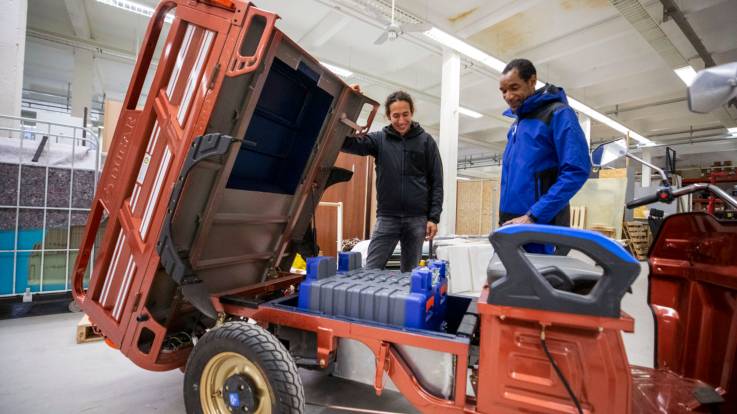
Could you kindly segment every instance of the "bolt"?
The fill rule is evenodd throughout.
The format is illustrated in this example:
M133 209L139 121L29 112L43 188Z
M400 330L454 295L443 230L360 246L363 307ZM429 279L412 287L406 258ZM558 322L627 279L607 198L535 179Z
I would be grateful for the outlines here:
M244 385L240 385L239 388L239 390L243 391L245 389Z

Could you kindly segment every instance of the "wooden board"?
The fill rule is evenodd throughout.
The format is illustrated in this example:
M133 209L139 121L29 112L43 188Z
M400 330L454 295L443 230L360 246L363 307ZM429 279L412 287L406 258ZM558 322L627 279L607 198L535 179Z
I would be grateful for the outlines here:
M119 116L123 106L122 102L109 99L104 100L104 109L103 124L104 128L102 135L103 146L102 151L107 154L113 138Z
M570 227L578 229L584 229L586 222L586 206L571 206L570 211L571 216L570 221Z
M91 324L88 315L84 314L83 318L78 322L76 330L76 343L78 344L102 340L104 339L95 326Z
M616 168L614 169L601 169L599 172L599 179L606 178L627 178L627 168Z
M645 223L630 221L632 222L624 222L623 225L624 235L627 241L627 246L634 255L640 260L646 260L650 244L650 235L649 226Z
M320 201L327 202L343 202L343 240L357 238L362 240L369 238L371 229L369 223L371 203L370 194L372 184L374 163L372 157L363 157L345 153L341 153L336 161L335 166L353 171L353 176L350 181L336 184L330 187L323 195ZM337 219L336 208L320 206L316 210L315 219L318 244L324 255L337 256Z
M498 205L498 180L473 180L469 181L457 181L456 208L456 229L455 233L461 235L486 235L491 232L498 217L495 213Z
M483 181L460 181L457 183L456 216L456 234L467 234L476 235L481 234L482 221L481 217L483 209L482 205L483 201Z
M614 238L615 234L616 234L616 230L614 227L605 225L598 224L594 224L589 227L590 230L598 232L610 238Z

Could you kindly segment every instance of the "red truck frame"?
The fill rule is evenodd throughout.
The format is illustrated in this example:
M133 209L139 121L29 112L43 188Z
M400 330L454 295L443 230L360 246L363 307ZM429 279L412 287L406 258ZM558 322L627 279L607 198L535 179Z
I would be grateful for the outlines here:
M330 366L342 338L361 341L375 357L375 390L381 393L385 372L401 392L421 412L495 413L518 412L683 412L697 409L700 404L690 391L706 385L664 371L629 366L620 332L633 332L633 320L628 316L610 317L489 304L490 288L486 287L477 302L478 325L472 336L438 335L303 313L288 303L303 276L289 273L291 261L324 189L344 136L367 131L379 105L356 93L275 27L278 16L240 0L163 0L151 18L95 196L73 276L73 296L109 343L142 368L159 371L184 368L187 412L223 412L237 406L255 412L300 412L305 402L294 360L273 334L276 328L288 328L311 334L315 360L320 369ZM248 215L230 212L226 176L244 146L262 145L242 138L257 109L256 102L276 64L315 84L331 102L308 158L301 159L305 170L288 194L275 201L261 200ZM453 355L454 363L453 393L446 398L429 392L397 348L405 345ZM139 110L139 100L168 13L174 14L144 106ZM182 172L193 166L197 148L222 145L223 151L197 165L199 177L210 177L209 185L198 187L198 181ZM248 226L273 229L249 250L243 250L252 240L228 241L221 235ZM180 234L172 236L182 260L162 258L168 222ZM193 214L181 205L181 197L191 200L211 187L216 189L202 197L202 208ZM207 230L187 241L181 240L192 222ZM96 254L88 289L82 287L92 254ZM365 105L371 109L365 126L356 125ZM224 390L231 386L244 390L229 401ZM187 323L202 327L196 345ZM281 206L278 214L257 211L275 203ZM263 361L283 357L283 367L277 369ZM219 239L222 252L207 250ZM238 80L246 80L237 92Z

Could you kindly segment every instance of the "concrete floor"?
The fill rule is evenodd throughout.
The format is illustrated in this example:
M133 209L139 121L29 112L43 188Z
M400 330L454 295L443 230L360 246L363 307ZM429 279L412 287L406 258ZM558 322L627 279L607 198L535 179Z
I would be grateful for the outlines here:
M67 313L0 321L0 413L38 413L43 412L66 413L183 413L182 386L183 374L178 370L161 373L146 371L137 367L120 353L99 342L77 345L75 341L75 330L81 314ZM324 407L331 405L404 413L417 412L399 393L385 390L382 397L376 397L372 387L328 376L316 372L301 370L309 413L341 413L347 411ZM636 319L636 333L623 335L631 364L652 366L653 320L646 304L647 284L647 265L643 262L643 271L633 286L633 294L626 295L622 303L624 310Z

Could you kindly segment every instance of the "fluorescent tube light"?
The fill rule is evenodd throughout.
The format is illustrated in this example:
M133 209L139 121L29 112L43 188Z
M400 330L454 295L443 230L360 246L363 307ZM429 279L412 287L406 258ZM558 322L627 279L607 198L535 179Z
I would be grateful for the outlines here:
M483 117L483 114L480 113L463 107L459 107L458 110L459 113L466 116L477 119Z
M473 179L468 177L456 176L457 180L469 181Z
M97 2L111 6L123 10L133 13L148 17L152 16L155 10L154 8L128 0L97 0ZM171 24L174 18L170 13L165 16L165 22Z
M674 70L675 74L687 85L685 86L690 86L697 74L695 70L692 66L688 65Z
M497 72L501 73L506 66L506 63L455 37L435 27L434 27L422 34L446 47L450 48L463 55L484 64ZM604 124L617 131L629 136L644 145L654 145L655 143L611 118L593 109L574 99L569 97L568 99L571 107ZM535 87L540 88L544 86L544 82L538 81ZM689 69L694 70L689 65Z
M341 77L349 77L353 75L353 72L347 69L346 69L333 65L323 62L319 63L337 75Z
M458 52L470 58L480 62L501 73L506 65L503 61L493 57L473 46L435 27L434 27L429 30L422 33L426 36L441 44Z
M654 142L631 130L625 126L611 118L593 109L573 98L568 98L569 104L572 108L600 122L621 133L627 135L629 132L629 136L633 139L644 145L655 145Z
M737 138L737 127L730 127L732 128L727 128L727 130L730 136L734 138Z

